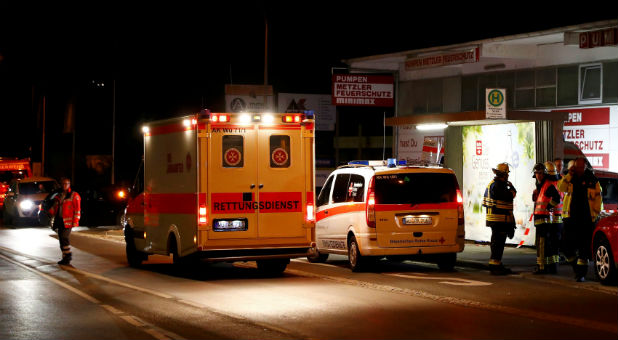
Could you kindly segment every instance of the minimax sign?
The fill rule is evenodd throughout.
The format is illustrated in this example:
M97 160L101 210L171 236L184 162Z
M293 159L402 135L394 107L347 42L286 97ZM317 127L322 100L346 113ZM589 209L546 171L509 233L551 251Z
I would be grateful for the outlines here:
M394 106L394 76L351 74L336 74L332 76L332 104L338 106L359 106L382 107L390 107Z

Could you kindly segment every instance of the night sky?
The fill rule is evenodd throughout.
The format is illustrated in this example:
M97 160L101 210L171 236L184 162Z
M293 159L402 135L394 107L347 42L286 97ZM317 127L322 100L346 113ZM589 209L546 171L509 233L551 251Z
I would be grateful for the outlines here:
M225 109L224 84L264 84L264 22L269 21L268 80L276 92L330 94L331 67L341 66L342 59L471 41L615 18L615 11L599 6L587 5L587 11L560 3L553 6L510 2L509 7L484 4L476 8L444 2L436 3L396 1L362 2L336 1L247 1L167 3L144 2L139 6L100 1L90 5L22 4L15 6L2 2L0 6L0 111L1 129L0 156L30 156L33 161L40 161L42 97L46 97L46 114L48 162L61 162L71 150L71 135L62 133L64 115L70 102L76 115L77 154L111 154L112 83L115 79L117 138L116 142L117 176L124 180L133 177L142 152L140 129L141 122L198 112L203 106L217 112ZM55 175L64 170L57 168Z

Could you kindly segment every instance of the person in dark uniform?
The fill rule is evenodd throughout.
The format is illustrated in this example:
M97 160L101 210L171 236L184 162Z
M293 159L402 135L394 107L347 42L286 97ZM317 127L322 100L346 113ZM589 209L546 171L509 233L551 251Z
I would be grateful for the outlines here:
M492 229L491 242L490 246L491 252L489 263L490 271L492 275L507 275L513 273L510 269L505 267L501 262L507 237L513 238L515 227L516 227L513 212L513 201L516 195L516 190L512 184L508 181L509 172L509 167L507 163L500 163L497 167L492 169L495 175L494 179L489 183L484 193L483 204L487 211L486 218L486 225Z
M536 237L535 242L537 253L537 263L533 274L544 274L548 273L553 274L557 273L557 262L559 235L556 234L558 229L557 226L552 223L554 219L554 211L556 208L561 209L561 196L556 186L555 168L554 163L549 161L544 164L538 162L533 169L534 174L532 178L536 178L536 188L533 193L532 199L535 204L534 213L534 224L536 228ZM550 170L553 175L549 175Z

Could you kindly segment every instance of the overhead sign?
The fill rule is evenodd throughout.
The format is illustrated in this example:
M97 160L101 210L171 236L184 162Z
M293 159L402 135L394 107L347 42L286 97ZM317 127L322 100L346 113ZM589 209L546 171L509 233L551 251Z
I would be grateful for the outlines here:
M390 107L394 106L394 76L386 76L355 74L336 74L332 76L332 104L338 106L359 106L382 107Z
M273 111L273 90L271 85L231 85L227 84L225 87L226 112L256 112Z
M486 119L506 119L506 89L486 89Z
M615 28L611 28L593 31L585 32L579 34L579 42L580 48L591 48L607 46L614 46L618 45L618 28L613 27Z
M476 48L463 51L459 51L442 54L420 57L408 58L405 62L405 70L408 71L425 68L436 67L469 63L474 63L479 61L479 49L477 46Z
M604 107L602 108L591 108L585 109L579 108L568 110L555 110L551 112L568 112L568 121L564 122L563 131L564 140L572 142L580 148L595 169L599 169L615 171L616 166L611 166L610 161L610 155L615 154L616 143L611 138L617 134L618 129L610 124L610 107Z

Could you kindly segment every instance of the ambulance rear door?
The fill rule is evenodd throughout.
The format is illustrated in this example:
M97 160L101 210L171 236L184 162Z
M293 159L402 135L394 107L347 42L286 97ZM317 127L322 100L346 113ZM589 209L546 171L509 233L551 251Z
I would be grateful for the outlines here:
M210 215L212 219L212 227L208 232L208 239L252 239L257 237L258 233L257 204L258 187L257 164L258 147L257 142L257 126L252 124L244 124L230 123L230 115L219 115L225 117L226 122L211 122L211 145L209 157L210 164L203 164L209 168L208 177Z
M304 227L303 207L306 199L306 177L312 174L306 174L306 167L310 153L304 152L310 140L303 140L300 124L275 123L274 125L260 125L258 133L258 158L257 162L259 195L258 236L262 238L301 237L306 235L307 231Z

